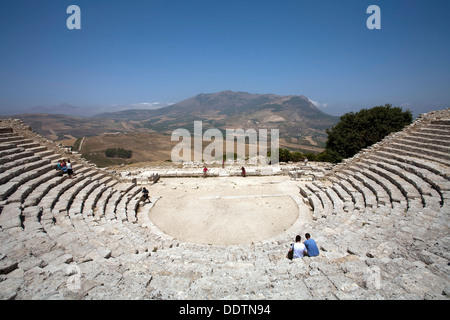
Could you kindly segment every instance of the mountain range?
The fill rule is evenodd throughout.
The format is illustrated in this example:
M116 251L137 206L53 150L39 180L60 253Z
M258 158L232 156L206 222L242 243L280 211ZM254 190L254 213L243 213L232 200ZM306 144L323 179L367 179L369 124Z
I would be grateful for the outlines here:
M9 108L2 110L2 115L33 114L45 114L62 115L80 117L86 118L94 116L97 114L107 112L115 112L132 109L142 109L151 110L160 108L171 105L171 103L163 103L155 102L147 103L137 103L125 105L94 106L90 107L82 107L76 106L66 103L62 103L58 105L42 105L26 108Z
M141 126L155 131L168 133L180 127L188 129L193 127L193 122L199 120L203 121L204 129L215 128L224 130L229 128L256 129L264 128L269 129L280 129L280 136L290 137L309 136L325 137L325 129L330 128L338 121L339 117L326 114L315 106L307 97L300 95L283 96L272 94L253 94L245 92L222 91L215 93L198 95L166 107L154 110L130 110L98 114L93 118L100 119L111 119L125 121L134 121L139 122Z
M55 141L62 141L67 145L68 141L85 137L82 152L95 152L101 155L101 150L110 147L128 147L132 136L136 146L135 154L139 154L138 150L142 145L141 141L148 141L148 134L153 135L158 143L152 144L152 151L148 150L141 158L159 153L170 154L170 136L173 131L179 128L184 128L193 133L194 121L202 121L203 129L216 128L223 131L227 129L279 129L280 146L289 149L310 152L318 152L322 151L327 138L326 129L335 125L339 121L339 117L327 114L319 109L306 97L302 95L294 95L284 96L272 94L254 94L246 92L222 91L214 93L202 93L177 103L154 109L138 106L142 109L135 108L120 111L101 113L91 116L86 116L85 109L65 104L50 108L46 107L34 108L41 113L29 113L13 115L29 125L37 132ZM110 140L102 138L104 133L118 133L125 133L120 136ZM96 136L95 148L89 150L89 140L93 141ZM52 113L67 113L71 111L71 115L57 114Z

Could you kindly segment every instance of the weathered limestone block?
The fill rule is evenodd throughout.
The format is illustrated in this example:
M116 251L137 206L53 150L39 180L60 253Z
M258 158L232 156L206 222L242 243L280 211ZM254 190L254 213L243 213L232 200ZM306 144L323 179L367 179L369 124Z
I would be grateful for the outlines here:
M11 272L17 268L19 263L6 257L0 260L0 274L7 274Z

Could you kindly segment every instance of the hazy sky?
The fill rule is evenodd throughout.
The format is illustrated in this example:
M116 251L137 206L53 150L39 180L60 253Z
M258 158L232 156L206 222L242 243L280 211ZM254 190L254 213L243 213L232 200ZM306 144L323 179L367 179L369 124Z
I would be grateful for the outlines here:
M82 107L160 102L165 103L177 102L198 94L227 90L286 95L301 94L316 102L326 112L333 114L390 103L403 106L417 112L425 112L450 106L450 1L446 0L291 0L157 0L69 0L0 0L0 110L45 105L57 105L63 102ZM69 30L65 24L70 15L65 11L73 3L81 8L81 30ZM365 12L370 5L378 5L381 10L381 30L369 30L365 24L370 15Z

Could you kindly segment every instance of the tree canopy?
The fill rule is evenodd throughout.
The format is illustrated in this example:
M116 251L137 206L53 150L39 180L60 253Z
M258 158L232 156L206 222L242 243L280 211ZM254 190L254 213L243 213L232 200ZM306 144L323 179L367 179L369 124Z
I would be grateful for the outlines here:
M399 107L393 107L390 103L383 106L377 106L370 109L363 109L356 113L352 112L344 114L336 125L331 130L327 129L328 139L326 143L325 151L317 156L319 161L339 162L343 159L351 157L357 153L362 149L372 145L377 142L381 141L384 137L393 132L399 131L412 122L412 114L410 110L404 111Z
M111 157L126 158L130 159L132 155L132 151L121 148L109 148L105 150L105 153L106 157Z

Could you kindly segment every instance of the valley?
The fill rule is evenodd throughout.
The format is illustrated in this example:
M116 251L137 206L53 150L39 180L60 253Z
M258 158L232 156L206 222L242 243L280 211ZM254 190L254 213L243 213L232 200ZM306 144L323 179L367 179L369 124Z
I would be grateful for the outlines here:
M171 160L171 151L177 143L171 141L171 133L179 127L193 132L194 121L202 121L204 131L215 127L224 133L226 129L279 129L280 147L296 152L311 153L320 153L324 148L327 137L326 130L338 122L338 117L329 115L319 110L306 96L282 96L270 94L254 94L243 92L223 91L210 94L200 94L177 103L158 109L139 109L105 113L101 113L91 117L79 117L67 115L36 113L19 114L14 116L33 128L33 130L51 140L78 151L87 159L102 167L126 163L153 162L159 163ZM133 151L131 159L107 158L104 153L107 148L122 148ZM83 140L82 148L78 150L82 138Z

